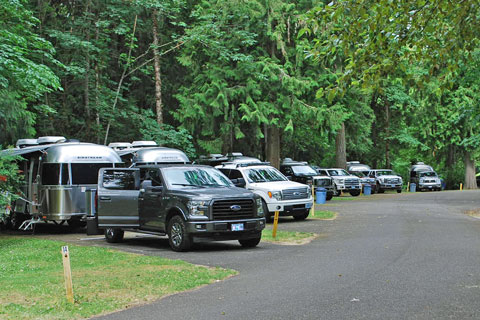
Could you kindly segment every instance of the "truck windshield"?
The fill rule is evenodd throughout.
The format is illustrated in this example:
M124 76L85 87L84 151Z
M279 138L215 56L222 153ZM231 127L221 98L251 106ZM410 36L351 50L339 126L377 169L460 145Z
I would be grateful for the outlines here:
M391 170L380 170L382 171L377 171L377 176L388 175L394 175L393 171Z
M264 168L254 168L246 170L246 175L249 181L250 182L255 183L264 182L287 181L288 179L281 173L276 169L272 167L266 167Z
M162 171L164 172L165 180L171 188L205 187L233 187L233 185L225 175L215 168L193 167L188 167L180 168L174 167L176 168L166 168Z
M349 175L345 170L341 169L336 169L334 170L328 170L328 171L331 177L332 176L347 176Z
M303 166L292 166L292 169L295 174L304 175L318 175L318 173L312 168L309 166L305 165Z
M435 177L438 175L434 172L432 171L430 172L422 172L420 173L420 177Z

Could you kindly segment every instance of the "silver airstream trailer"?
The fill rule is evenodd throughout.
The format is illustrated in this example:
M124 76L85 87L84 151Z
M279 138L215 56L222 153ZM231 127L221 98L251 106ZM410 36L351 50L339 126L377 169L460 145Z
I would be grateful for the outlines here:
M26 197L16 201L12 221L15 227L19 227L19 221L26 220L21 229L27 229L33 223L43 221L52 221L56 223L62 223L66 221L72 225L79 225L86 216L86 191L97 187L98 172L100 168L117 166L123 162L118 154L112 149L108 147L90 143L68 143L47 144L30 147L10 149L2 152L22 156L25 160L18 163L25 176L23 192Z
M185 164L190 163L188 156L183 152L177 149L170 148L164 147L146 147L144 148L134 148L117 151L123 160L131 166L153 164Z

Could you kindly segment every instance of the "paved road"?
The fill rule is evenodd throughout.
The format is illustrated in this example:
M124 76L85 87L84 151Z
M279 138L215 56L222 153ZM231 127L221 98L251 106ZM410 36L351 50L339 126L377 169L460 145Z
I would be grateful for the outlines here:
M463 214L464 210L480 208L480 191L374 195L368 200L344 201L324 208L340 212L336 221L309 220L302 222L282 221L280 228L284 229L316 232L321 236L308 245L298 246L284 246L262 243L255 249L241 249L236 242L204 244L192 253L171 253L165 240L142 238L132 239L123 244L113 246L123 250L186 260L193 263L237 269L240 275L193 291L170 296L148 305L136 307L106 316L100 319L395 319L480 319L480 220ZM103 241L91 241L96 245L106 245Z

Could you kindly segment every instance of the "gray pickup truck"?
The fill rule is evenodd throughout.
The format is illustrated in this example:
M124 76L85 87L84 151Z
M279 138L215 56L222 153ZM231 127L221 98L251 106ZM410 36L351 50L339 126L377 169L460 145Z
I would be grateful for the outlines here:
M187 251L195 240L238 240L243 247L254 247L261 241L261 233L265 226L264 208L260 197L245 189L235 187L226 176L216 169L209 166L176 164L178 165L144 165L133 168L106 168L99 171L97 195L97 211L98 227L105 230L105 237L108 242L119 242L123 240L124 231L129 231L168 236L171 249L175 251Z

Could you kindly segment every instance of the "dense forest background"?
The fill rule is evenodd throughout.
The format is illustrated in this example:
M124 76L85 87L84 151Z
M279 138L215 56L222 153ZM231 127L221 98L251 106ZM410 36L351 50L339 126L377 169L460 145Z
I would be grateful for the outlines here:
M276 166L284 156L324 166L345 166L346 160L359 160L374 167L392 168L405 177L412 161L423 161L431 165L446 179L449 188L456 188L463 181L467 188L475 188L475 162L479 154L480 89L479 4L475 0L453 1L442 0L378 1L239 0L201 1L179 0L49 0L0 0L0 141L4 148L21 138L55 135L103 144L116 141L155 140L162 145L181 148L193 159L202 154L239 152L269 160Z

